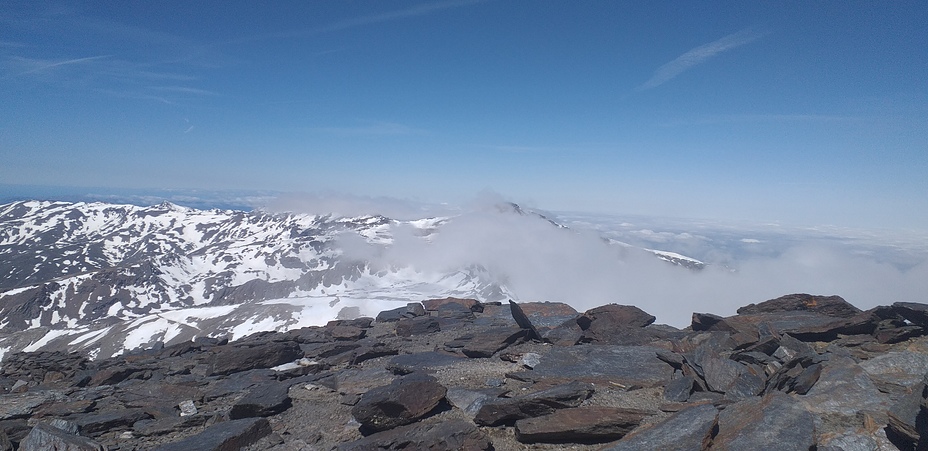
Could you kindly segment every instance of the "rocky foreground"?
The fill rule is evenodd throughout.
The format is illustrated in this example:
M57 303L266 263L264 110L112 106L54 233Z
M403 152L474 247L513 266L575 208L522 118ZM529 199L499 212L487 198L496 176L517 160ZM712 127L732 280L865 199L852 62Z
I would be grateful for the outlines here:
M791 295L741 308L730 318L696 312L688 329L653 324L654 317L633 306L607 305L581 313L562 303L490 304L451 298L415 303L368 318L332 321L324 327L310 327L283 333L259 333L234 342L209 337L95 361L74 353L20 353L6 356L0 379L0 450L235 450L369 450L373 449L488 450L654 450L895 450L928 449L928 304L902 303L861 311L837 296Z

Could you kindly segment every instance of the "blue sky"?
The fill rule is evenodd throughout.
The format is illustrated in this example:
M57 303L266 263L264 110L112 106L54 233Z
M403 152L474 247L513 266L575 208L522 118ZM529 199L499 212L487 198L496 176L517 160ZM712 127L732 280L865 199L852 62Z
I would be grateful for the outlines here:
M547 209L928 230L928 3L918 2L572 2L488 0L431 2L405 1L273 2L274 8L250 2L3 2L0 20L0 184L152 189L331 191L367 196L390 196L428 202L461 202L488 188L514 200Z

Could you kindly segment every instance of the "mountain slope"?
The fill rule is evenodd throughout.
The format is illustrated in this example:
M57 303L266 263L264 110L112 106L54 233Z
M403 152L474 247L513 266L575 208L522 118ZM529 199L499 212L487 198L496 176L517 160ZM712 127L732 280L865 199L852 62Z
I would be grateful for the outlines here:
M426 246L459 218L430 218L401 222L381 216L337 217L330 215L284 214L222 210L198 210L167 203L149 207L113 204L25 201L0 206L0 353L23 350L79 350L103 358L139 347L159 346L203 336L229 336L234 339L265 330L284 331L309 325L321 325L332 319L371 315L412 301L452 296L491 301L519 297L506 286L507 275L488 270L478 259L439 265L378 258L400 238ZM503 204L490 213L561 233L573 232L541 214L523 210L516 204ZM677 254L641 249L669 262L692 268L695 262ZM464 231L465 246L482 238Z

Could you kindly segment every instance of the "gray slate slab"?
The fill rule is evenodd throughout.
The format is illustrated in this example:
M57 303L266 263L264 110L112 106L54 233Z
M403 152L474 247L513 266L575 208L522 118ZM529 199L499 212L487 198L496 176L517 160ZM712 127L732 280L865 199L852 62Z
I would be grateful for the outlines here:
M711 404L701 404L681 410L647 429L637 430L626 436L616 444L601 451L627 451L650 450L675 451L700 451L705 449L706 445L712 437L713 431L717 424L719 411Z
M657 358L657 352L663 350L657 347L645 346L582 345L567 347L555 347L542 356L540 363L530 371L518 375L535 381L548 378L606 383L612 382L629 386L636 385L647 387L659 386L670 380L673 373L672 366Z

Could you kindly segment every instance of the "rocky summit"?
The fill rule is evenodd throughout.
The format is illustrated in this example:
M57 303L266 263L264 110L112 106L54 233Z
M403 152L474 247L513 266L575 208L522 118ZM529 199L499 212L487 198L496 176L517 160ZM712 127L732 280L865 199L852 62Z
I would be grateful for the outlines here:
M900 303L862 311L838 297L795 294L743 307L730 318L697 311L686 329L654 324L654 317L634 306L606 305L581 313L561 303L490 303L452 298L415 302L370 318L345 319L284 332L260 332L234 341L208 337L94 360L76 352L19 352L4 356L0 386L0 450L418 450L927 450L928 444L928 304Z

